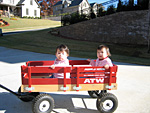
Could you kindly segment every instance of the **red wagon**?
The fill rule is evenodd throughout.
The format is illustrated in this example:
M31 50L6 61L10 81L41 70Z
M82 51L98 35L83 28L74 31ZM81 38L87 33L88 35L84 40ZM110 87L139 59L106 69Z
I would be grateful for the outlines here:
M54 107L54 102L53 98L49 95L45 93L39 93L41 92L45 92L74 91L88 91L89 95L94 98L98 98L96 104L97 108L100 113L111 113L115 111L118 105L118 101L115 95L111 94L112 93L107 93L107 90L115 90L117 89L116 76L117 70L117 66L115 65L107 70L103 67L94 67L90 66L88 61L86 60L70 60L69 62L70 66L62 67L56 67L53 70L50 66L55 63L53 62L55 61L30 61L26 62L26 65L21 66L21 70L22 84L18 91L18 92L17 96L23 101L27 102L33 100L33 112L36 113L50 113ZM54 73L64 73L64 79L56 78L50 78L50 76ZM66 78L66 73L70 73L71 77L70 78Z

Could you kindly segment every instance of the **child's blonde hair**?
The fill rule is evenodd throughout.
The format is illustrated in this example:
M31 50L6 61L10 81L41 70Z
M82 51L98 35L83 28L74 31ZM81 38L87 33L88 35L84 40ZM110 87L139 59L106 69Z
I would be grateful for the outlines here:
M106 45L99 45L97 49L97 50L101 50L101 49L105 48L108 55L109 56L111 56L109 49Z

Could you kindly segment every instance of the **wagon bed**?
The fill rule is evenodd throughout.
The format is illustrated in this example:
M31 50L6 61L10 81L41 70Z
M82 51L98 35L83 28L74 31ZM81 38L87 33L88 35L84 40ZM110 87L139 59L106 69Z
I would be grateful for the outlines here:
M26 65L21 66L21 75L22 79L21 92L48 92L67 91L81 91L100 90L115 90L117 89L117 85L116 81L117 77L116 78L117 67L118 66L114 65L107 70L103 67L94 67L90 66L88 61L86 60L70 60L69 62L70 66L62 67L55 67L55 69L53 69L50 67L53 63L54 65L54 61L30 61L26 62ZM51 78L48 76L52 74L53 73L64 73L64 79L56 78ZM70 73L71 77L70 78L66 78L66 73Z

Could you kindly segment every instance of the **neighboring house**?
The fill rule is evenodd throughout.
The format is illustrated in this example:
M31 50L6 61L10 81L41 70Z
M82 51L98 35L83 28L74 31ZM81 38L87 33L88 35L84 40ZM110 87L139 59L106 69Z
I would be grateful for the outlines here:
M37 0L41 7L41 16L48 16L53 14L53 8L52 8L54 4L58 2L59 1L61 0Z
M64 0L62 1L58 1L53 7L53 15L57 15L65 13L73 13L78 11L80 14L89 14L91 11L91 7L87 0Z
M93 13L95 13L96 16L97 14L98 8L98 4L96 3L91 3L90 5L92 9Z
M58 1L53 7L53 15L58 15L63 13L63 7L64 9L63 1Z
M2 14L2 15L9 16L16 16L25 17L23 16L32 17L40 17L40 5L39 5L37 0L0 0L0 10Z

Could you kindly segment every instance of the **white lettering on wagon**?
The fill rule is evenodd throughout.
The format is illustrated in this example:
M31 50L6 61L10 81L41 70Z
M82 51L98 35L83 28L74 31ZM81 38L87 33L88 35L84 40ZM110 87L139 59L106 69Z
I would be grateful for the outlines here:
M103 83L104 82L104 78L93 78L89 79L85 79L84 83Z
M93 70L91 71L100 70L105 70L105 68L87 68L83 69L86 71L90 71Z

